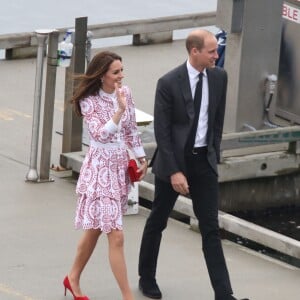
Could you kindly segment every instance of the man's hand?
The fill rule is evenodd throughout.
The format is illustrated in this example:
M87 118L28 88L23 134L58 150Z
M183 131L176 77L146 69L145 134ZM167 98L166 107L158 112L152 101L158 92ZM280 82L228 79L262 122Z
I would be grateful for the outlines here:
M172 175L171 176L171 183L174 190L179 193L183 195L185 195L189 194L189 188L187 180L185 176L182 172L178 172Z

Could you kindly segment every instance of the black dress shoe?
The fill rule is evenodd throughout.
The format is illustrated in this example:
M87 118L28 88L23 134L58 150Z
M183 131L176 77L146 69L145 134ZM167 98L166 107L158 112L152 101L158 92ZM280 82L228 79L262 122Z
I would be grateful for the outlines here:
M146 279L140 278L139 283L139 288L143 295L150 298L155 299L160 299L162 298L162 294L157 284L155 279Z
M231 295L227 296L224 296L216 297L215 300L240 300L236 298ZM247 298L242 298L244 299L239 299L242 300L250 300Z

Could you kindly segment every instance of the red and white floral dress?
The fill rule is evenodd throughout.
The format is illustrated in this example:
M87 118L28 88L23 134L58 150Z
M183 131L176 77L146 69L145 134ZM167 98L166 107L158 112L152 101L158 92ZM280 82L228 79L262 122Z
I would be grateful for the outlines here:
M76 188L76 192L79 197L76 210L75 223L75 228L90 229L100 229L103 233L108 233L113 229L123 230L122 217L127 208L128 193L130 192L130 184L127 170L129 157L127 151L128 147L136 157L143 157L145 154L138 132L135 116L135 109L130 89L126 86L122 86L127 102L127 107L118 125L113 122L112 117L118 108L116 93L108 94L101 90L98 95L88 97L80 101L80 106L84 121L86 123L90 141L90 146L82 165Z

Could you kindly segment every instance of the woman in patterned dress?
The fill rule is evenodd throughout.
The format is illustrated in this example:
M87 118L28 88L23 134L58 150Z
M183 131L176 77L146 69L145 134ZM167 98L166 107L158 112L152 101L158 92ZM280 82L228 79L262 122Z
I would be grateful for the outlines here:
M122 60L120 56L108 51L97 53L90 63L85 74L78 76L79 83L72 100L75 110L84 120L87 126L90 142L90 146L82 165L76 188L78 199L75 220L75 227L84 229L83 235L79 242L74 263L69 273L64 280L65 292L67 288L72 294L75 300L89 300L81 292L79 282L80 276L96 245L99 237L102 233L107 234L109 246L109 259L112 271L120 288L124 300L134 300L128 281L123 246L124 242L122 216L127 207L128 194L130 190L130 183L127 170L129 157L127 149L131 150L140 163L139 171L141 175L140 180L145 176L147 169L147 163L145 155L137 129L134 105L130 90L127 86L122 86L123 72Z

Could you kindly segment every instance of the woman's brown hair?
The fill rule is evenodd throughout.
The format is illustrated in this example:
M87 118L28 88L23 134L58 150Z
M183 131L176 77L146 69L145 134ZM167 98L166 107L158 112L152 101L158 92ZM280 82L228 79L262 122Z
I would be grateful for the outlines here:
M81 110L79 102L86 97L92 95L96 95L99 91L102 86L101 78L103 77L108 70L111 64L116 60L122 61L122 58L118 54L108 51L104 51L96 54L93 58L89 64L85 73L80 75L75 76L75 80L78 81L74 94L70 102L74 105L75 112L80 116L82 116Z

